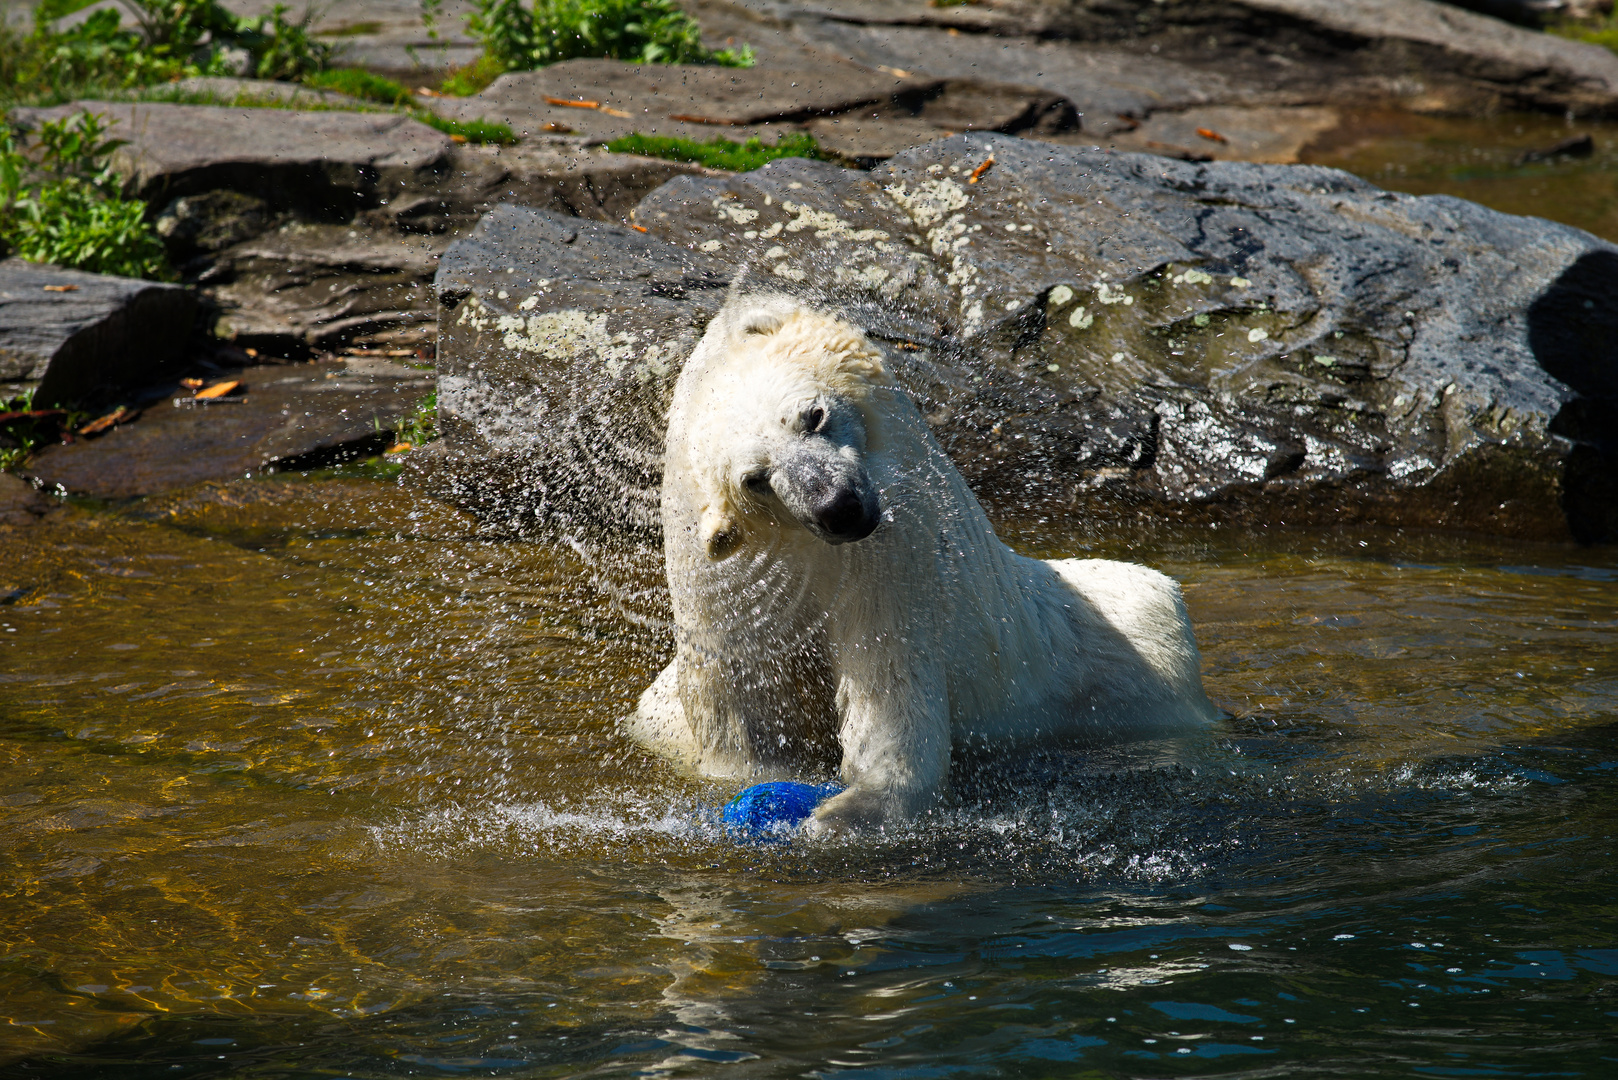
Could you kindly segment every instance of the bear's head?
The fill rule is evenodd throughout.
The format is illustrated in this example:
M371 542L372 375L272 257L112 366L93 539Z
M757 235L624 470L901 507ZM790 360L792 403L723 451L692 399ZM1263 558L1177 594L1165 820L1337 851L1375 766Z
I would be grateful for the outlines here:
M710 559L722 559L740 545L749 530L764 527L801 528L830 545L862 540L876 530L882 511L878 491L866 467L866 454L881 447L880 417L872 399L892 391L880 354L858 329L784 296L763 296L732 303L710 326L701 349L681 378L693 380L682 409L683 437L702 496L698 533Z

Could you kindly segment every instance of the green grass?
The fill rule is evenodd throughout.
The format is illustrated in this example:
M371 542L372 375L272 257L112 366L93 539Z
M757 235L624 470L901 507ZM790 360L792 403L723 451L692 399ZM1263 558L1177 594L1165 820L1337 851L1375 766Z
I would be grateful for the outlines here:
M391 107L378 104L360 103L295 102L255 96L249 93L224 95L208 92L184 91L174 87L162 86L133 91L116 92L105 95L105 100L135 100L159 103L207 105L304 111L335 111L373 113L406 113L421 122L453 137L459 136L470 143L514 144L518 138L506 124L481 120L463 121L439 116L429 110L405 104Z
M359 68L340 68L316 72L304 77L303 84L317 90L331 91L355 98L387 105L403 105L411 102L412 94L407 88L395 81Z
M315 36L336 38L369 35L380 33L382 29L382 23L374 21L350 23L317 32Z
M454 138L458 136L468 142L473 143L511 145L518 140L510 127L502 123L481 120L463 121L443 117L428 111L423 110L413 113L418 120Z
M439 88L441 93L461 97L474 95L486 88L508 70L503 63L489 55L482 55L471 64L454 70L444 79Z
M673 137L644 135L636 133L605 143L609 151L699 164L712 168L739 172L754 170L773 160L786 157L800 157L821 160L831 160L820 149L814 137L807 134L783 134L774 146L766 146L756 137L740 143L718 138L705 142Z
M1558 36L1601 46L1618 53L1618 12L1589 20L1577 21L1569 20L1554 24L1547 28L1549 32Z

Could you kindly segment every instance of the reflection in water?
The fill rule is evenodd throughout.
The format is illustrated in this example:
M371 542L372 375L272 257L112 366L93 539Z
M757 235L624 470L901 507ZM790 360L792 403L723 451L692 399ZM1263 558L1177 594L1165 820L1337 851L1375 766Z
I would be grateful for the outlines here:
M1392 535L1164 538L1108 547L1079 534L1010 531L1025 553L1139 558L1185 580L1214 698L1238 715L1207 738L962 768L951 804L908 830L844 843L734 846L711 823L731 787L675 777L616 735L615 722L667 657L666 629L616 616L576 551L480 540L470 520L393 488L359 481L274 479L212 487L116 512L78 507L0 538L0 1074L67 1076L509 1074L793 1075L844 1070L1159 1073L1184 1056L1201 1072L1540 1070L1549 1046L1563 1074L1600 1076L1614 1017L1598 995L1618 972L1618 942L1596 914L1612 895L1610 804L1618 774L1618 561L1611 552Z

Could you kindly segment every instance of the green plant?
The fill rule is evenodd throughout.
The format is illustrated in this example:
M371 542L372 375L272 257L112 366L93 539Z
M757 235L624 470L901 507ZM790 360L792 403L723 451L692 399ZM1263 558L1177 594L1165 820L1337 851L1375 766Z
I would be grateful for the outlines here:
M313 40L308 32L315 13L307 10L299 21L289 20L282 4L263 15L238 19L215 0L119 0L136 18L135 28L122 26L119 11L111 6L94 11L77 26L59 29L57 21L84 8L90 0L43 0L35 7L32 31L25 35L9 28L1 35L0 100L56 101L87 96L109 89L149 85L197 74L235 74L242 70L266 78L295 78L326 66L332 47Z
M73 118L43 123L36 135L33 158L24 152L15 132L6 127L0 137L0 244L22 258L128 277L170 278L163 245L145 221L146 203L121 197L121 178L112 170L108 159L121 142L104 138L107 129L100 116L82 113Z
M519 0L475 0L475 12L467 18L469 31L482 42L485 54L504 70L530 70L574 58L610 58L640 62L709 64L749 68L753 62L751 49L710 51L702 45L699 26L669 0L534 0L530 9Z
M517 142L517 138L509 126L503 123L480 120L464 121L446 118L425 110L413 114L422 122L452 137L472 143L509 145Z
M306 75L302 81L311 88L332 91L356 98L373 101L388 105L399 105L411 103L411 92L402 84L359 68L341 68L321 71Z
M440 85L440 92L451 96L470 96L483 90L507 70L504 63L485 53L471 64L452 70Z
M230 39L232 43L249 51L253 74L262 79L295 80L325 68L331 58L332 46L315 40L309 30L318 12L312 7L307 7L299 20L294 22L285 18L286 6L277 2L269 13L239 20ZM170 0L170 2L198 2L198 0ZM201 0L216 7L214 0Z
M413 448L417 448L438 438L437 423L437 395L436 390L418 403L410 414L399 423L396 432L397 443L407 444Z
M1547 31L1555 35L1602 46L1618 53L1618 12L1585 20L1565 20L1548 26Z
M799 157L828 160L813 136L803 133L782 135L774 146L768 146L756 137L740 143L718 138L705 142L667 136L651 136L635 133L606 143L606 148L610 151L700 164L712 168L734 171L750 171L778 158Z
M0 472L13 470L23 465L37 448L58 441L62 430L83 422L83 414L60 409L36 408L34 388L21 394L10 398L0 397Z

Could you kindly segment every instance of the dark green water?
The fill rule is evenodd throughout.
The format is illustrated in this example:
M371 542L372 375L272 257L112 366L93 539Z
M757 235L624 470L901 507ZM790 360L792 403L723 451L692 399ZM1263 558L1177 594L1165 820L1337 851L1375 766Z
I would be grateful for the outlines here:
M72 508L0 538L0 1077L782 1076L939 1077L1618 1076L1618 552L1390 534L1172 537L1097 545L1079 536L1019 534L1027 551L1136 557L1185 581L1214 698L1241 715L1204 740L1029 762L958 781L956 802L904 834L824 846L734 847L701 818L729 789L675 778L618 737L612 724L662 662L662 632L616 616L571 550L478 540L466 519L386 484L276 478L211 487L118 510Z

